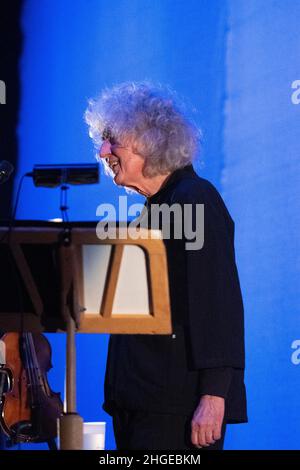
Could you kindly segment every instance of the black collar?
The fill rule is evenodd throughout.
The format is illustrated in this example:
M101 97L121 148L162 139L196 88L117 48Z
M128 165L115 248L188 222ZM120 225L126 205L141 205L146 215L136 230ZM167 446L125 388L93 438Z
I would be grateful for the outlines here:
M162 186L159 190L158 192L147 198L147 204L151 204L161 197L167 191L180 179L184 176L188 174L195 174L195 172L192 164L190 164L178 169L171 173Z

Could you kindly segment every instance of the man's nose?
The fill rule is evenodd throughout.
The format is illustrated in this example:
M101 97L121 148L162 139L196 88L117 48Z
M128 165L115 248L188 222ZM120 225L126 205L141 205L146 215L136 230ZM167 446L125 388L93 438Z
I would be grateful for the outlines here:
M111 143L107 140L105 141L104 141L100 149L99 154L100 158L106 158L112 154L111 145Z

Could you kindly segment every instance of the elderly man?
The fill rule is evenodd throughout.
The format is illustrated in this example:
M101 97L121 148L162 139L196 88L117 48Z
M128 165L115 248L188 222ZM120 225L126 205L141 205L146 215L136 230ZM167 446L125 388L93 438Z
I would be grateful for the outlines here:
M91 136L100 150L100 157L115 183L138 192L146 197L145 207L149 212L154 205L190 204L194 211L198 203L204 205L204 246L195 250L187 250L185 240L172 239L166 240L173 335L112 335L110 339L105 380L105 400L103 408L112 415L117 449L162 449L166 450L198 448L216 450L222 449L227 423L247 422L244 376L244 337L243 306L234 252L234 223L220 195L212 184L195 173L192 163L196 155L200 131L187 118L175 95L145 82L122 84L103 91L99 99L91 101L86 114ZM199 229L193 219L193 228Z

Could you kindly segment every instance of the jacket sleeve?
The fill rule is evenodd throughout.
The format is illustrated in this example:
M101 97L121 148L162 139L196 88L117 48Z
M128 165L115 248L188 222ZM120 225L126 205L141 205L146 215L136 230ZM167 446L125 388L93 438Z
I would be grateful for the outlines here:
M218 396L226 399L228 395L229 390L231 383L234 368L227 367L219 368L201 369L199 376L199 392L200 396L205 395L209 395Z
M193 206L193 216L195 216L195 204L200 202L204 204L204 244L202 248L194 250L186 250L187 299L188 303L188 333L192 354L193 366L197 369L230 368L244 368L244 332L243 305L234 251L234 224L219 194L212 192L208 196L193 194L189 198ZM203 229L197 225L197 221L193 220L193 229L199 230ZM224 394L226 390L220 390ZM208 390L208 386L204 389Z

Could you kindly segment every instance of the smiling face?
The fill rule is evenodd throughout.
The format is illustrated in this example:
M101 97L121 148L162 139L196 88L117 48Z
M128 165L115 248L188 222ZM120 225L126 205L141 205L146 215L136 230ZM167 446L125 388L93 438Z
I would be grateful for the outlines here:
M104 159L106 163L112 171L114 175L114 182L118 185L139 189L140 182L143 178L143 174L142 172L144 165L144 158L141 156L133 152L131 146L125 147L117 143L112 144L107 140L105 140L101 147L99 155Z

